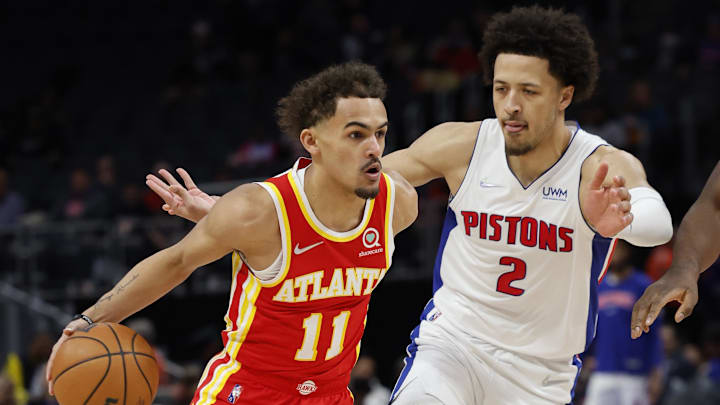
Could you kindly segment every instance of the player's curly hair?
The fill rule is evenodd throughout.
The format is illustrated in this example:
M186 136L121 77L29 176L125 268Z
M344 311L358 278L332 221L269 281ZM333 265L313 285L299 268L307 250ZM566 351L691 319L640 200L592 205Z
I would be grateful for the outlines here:
M597 54L592 38L578 15L551 8L543 8L536 5L529 7L515 7L508 13L498 13L489 22L483 35L483 44L479 56L484 69L484 78L487 84L492 84L496 56L501 53L508 53L539 57L548 60L550 73L564 85L574 85L574 100L581 101L591 97L597 83L599 67Z
M357 62L349 62L343 64L331 66L309 78L296 83L289 94L278 102L278 107L276 111L278 125L283 132L292 137L297 137L303 129L308 128L335 114L338 99L347 97L370 98L384 99L386 92L386 84L373 66Z

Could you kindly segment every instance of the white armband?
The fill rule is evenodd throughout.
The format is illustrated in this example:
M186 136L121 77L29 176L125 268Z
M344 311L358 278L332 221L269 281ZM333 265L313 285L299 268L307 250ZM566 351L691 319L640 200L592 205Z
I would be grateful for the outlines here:
M631 197L631 212L633 215L633 222L615 236L625 240L633 245L647 247L660 245L667 242L672 238L673 232L672 221L671 216L662 198L658 192L651 188L647 187L636 187L629 190Z

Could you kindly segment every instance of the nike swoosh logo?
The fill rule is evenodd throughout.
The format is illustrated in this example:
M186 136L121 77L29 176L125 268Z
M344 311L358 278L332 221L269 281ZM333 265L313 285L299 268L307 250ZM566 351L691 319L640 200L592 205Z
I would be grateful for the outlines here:
M565 383L568 381L565 379L550 379L550 376L547 376L542 382L543 386L553 385Z
M324 242L322 241L321 241L314 244L301 248L299 246L299 242L294 248L294 253L295 255L299 255L312 249L318 246Z
M484 182L481 181L479 185L484 188L492 188L501 187L503 186Z

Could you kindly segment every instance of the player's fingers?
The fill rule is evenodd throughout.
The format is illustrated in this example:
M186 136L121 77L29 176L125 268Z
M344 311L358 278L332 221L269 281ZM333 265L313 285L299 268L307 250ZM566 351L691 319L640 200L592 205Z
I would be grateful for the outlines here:
M173 196L172 195L167 188L162 186L158 181L152 180L146 180L146 185L167 203L173 200Z
M624 215L622 219L623 223L625 226L626 227L631 224L634 218L634 214L633 216L632 212L629 212L625 215Z
M647 315L649 308L649 291L646 291L636 303L634 304L631 316L631 338L636 339L642 335L643 327L643 323L646 318L647 320Z
M669 300L670 299L664 296L661 300L655 300L651 303L646 316L644 322L646 329L645 331L648 332L650 326L654 323L662 308L666 305Z
M619 210L624 213L626 213L630 211L631 207L630 201L624 200L618 203Z
M629 201L631 196L630 195L629 191L624 187L618 187L617 190L617 195L621 200L625 201Z
M625 178L622 176L614 176L613 178L613 182L616 187L624 187L626 183Z
M187 189L189 190L197 187L196 185L189 174L186 170L182 168L175 169L183 180Z
M192 197L187 190L183 187L179 185L173 185L171 186L170 187L170 191L181 198L184 201L188 201L192 200Z
M609 168L608 164L603 162L599 166L590 184L590 190L597 190L601 189L608 172Z
M675 318L676 323L678 323L692 314L694 307L697 303L698 299L698 296L696 292L690 290L685 293L684 299L682 301L680 308L676 311Z
M167 181L168 185L172 186L173 185L180 185L179 183L170 172L165 169L159 169L159 174Z
M169 186L162 180L153 174L149 174L146 176L146 180L154 181L155 182L162 187L167 190L167 189Z

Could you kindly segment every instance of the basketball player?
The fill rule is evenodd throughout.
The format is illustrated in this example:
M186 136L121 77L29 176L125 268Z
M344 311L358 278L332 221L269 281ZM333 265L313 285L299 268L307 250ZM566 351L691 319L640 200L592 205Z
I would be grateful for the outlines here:
M406 365L393 391L392 405L421 404L562 404L570 402L581 364L577 354L584 352L594 337L597 314L597 285L603 276L617 237L639 246L653 246L667 242L672 236L672 219L661 197L647 182L643 166L635 157L582 130L577 123L565 122L565 111L572 101L590 98L597 80L598 64L594 44L578 16L535 6L495 15L485 31L481 56L487 81L491 84L496 118L475 122L449 122L431 129L407 148L383 157L383 167L395 169L415 187L442 177L449 187L451 195L434 271L434 295L422 313L420 325L412 332ZM189 193L179 194L179 184L172 185L178 193L163 193L168 213L182 215L212 203L211 198L200 199ZM153 176L148 183L157 192L169 186Z
M598 288L598 320L597 333L591 351L586 354L585 361L589 354L594 360L594 367L588 384L584 402L585 405L645 405L656 404L663 390L663 343L658 329L634 341L627 333L626 325L630 322L633 305L650 283L650 279L643 273L635 269L631 262L632 248L623 241L617 241L608 274Z
M352 396L347 387L360 347L370 294L384 276L391 263L394 235L411 224L417 215L417 196L413 187L396 173L383 174L381 162L388 122L383 101L386 86L374 68L367 65L352 63L330 68L296 85L288 96L280 101L278 112L280 128L299 139L313 160L300 158L291 169L264 182L242 185L221 198L182 241L153 255L134 266L118 284L68 325L53 351L75 330L93 322L118 322L144 308L184 281L197 268L233 252L232 286L223 339L225 349L209 361L191 404L353 404Z
M720 161L716 165L697 201L692 205L679 226L673 250L673 261L671 266L661 278L649 286L634 306L631 323L631 336L636 340L643 332L647 333L663 307L670 301L679 301L681 304L674 317L675 321L679 323L690 315L698 300L697 282L700 274L719 258L720 252Z

